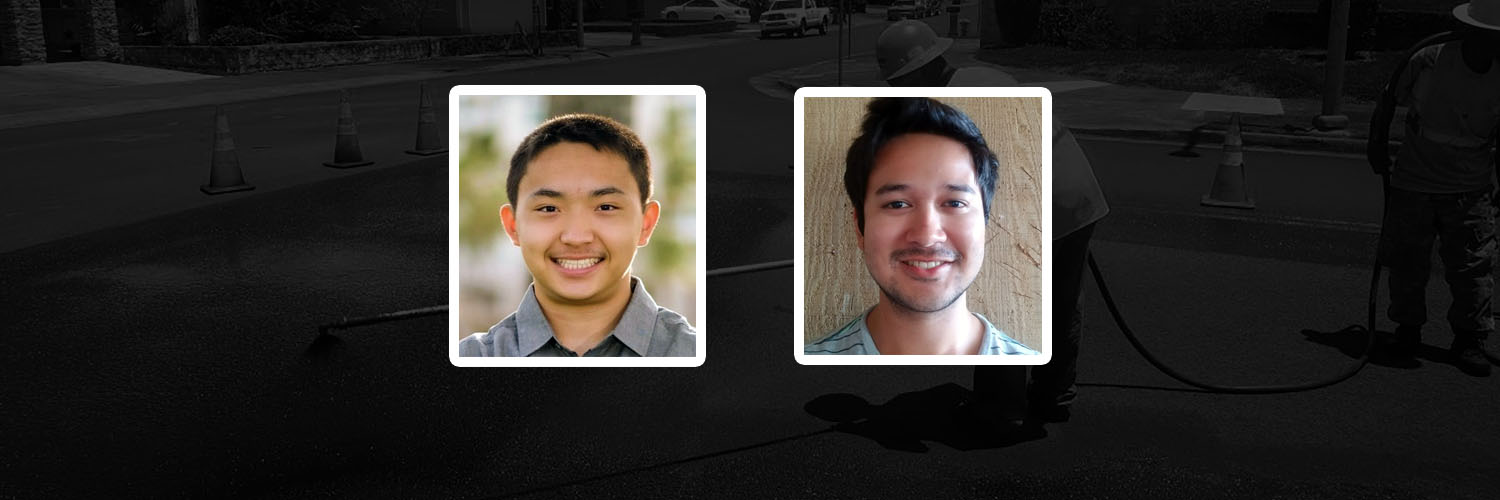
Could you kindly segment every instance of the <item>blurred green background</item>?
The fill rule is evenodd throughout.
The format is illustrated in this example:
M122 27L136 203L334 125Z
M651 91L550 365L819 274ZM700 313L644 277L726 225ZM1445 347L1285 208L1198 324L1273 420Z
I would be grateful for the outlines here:
M487 330L515 310L532 279L525 267L519 251L505 235L497 212L506 201L505 187L511 155L526 135L547 119L564 114L582 112L607 116L631 127L647 146L652 167L654 198L662 204L662 216L648 245L638 251L632 269L659 305L680 313L697 328L695 292L696 220L696 96L563 95L551 96L469 96L460 96L458 115L459 129L459 289L460 337Z

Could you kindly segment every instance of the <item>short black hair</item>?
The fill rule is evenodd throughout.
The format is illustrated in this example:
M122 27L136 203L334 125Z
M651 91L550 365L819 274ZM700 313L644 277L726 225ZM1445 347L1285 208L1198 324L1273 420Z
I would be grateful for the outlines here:
M998 175L998 159L988 146L979 129L965 114L957 109L930 98L887 97L870 100L861 128L861 133L850 146L846 155L845 188L855 211L858 229L862 233L864 229L864 205L869 180L877 153L892 140L905 134L920 133L934 134L952 139L964 145L970 152L982 200L983 215L987 221Z
M652 194L651 171L648 152L640 139L630 128L608 117L590 114L567 114L550 119L533 130L520 144L511 159L506 185L507 197L513 205L518 202L519 184L531 161L545 149L560 142L572 142L590 145L597 151L607 151L621 155L627 162L640 191L641 202L643 207Z

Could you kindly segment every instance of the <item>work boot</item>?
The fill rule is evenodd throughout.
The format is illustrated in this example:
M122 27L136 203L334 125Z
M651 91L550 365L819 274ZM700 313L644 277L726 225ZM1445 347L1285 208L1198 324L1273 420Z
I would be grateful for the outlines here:
M1453 364L1466 374L1477 377L1488 377L1491 372L1491 365L1485 354L1482 341L1469 337L1456 337L1450 349L1450 353Z
M1418 363L1416 356L1422 345L1421 338L1421 326L1400 325L1396 330L1394 340L1388 348L1388 356L1391 363L1396 366L1414 366Z
M1028 419L1034 421L1044 423L1059 423L1068 422L1071 418L1071 414L1070 405L1044 404L1038 404L1030 407L1028 415Z
M1026 417L1028 421L1040 423L1059 423L1068 422L1071 418L1071 400L1066 404L1059 404L1057 397L1038 396L1034 392L1030 397L1028 404Z

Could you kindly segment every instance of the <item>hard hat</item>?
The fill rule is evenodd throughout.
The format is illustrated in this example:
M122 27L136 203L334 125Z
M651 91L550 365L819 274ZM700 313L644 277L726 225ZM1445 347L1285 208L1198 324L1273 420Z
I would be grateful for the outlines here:
M1500 0L1475 0L1468 3L1457 6L1452 11L1454 16L1462 22L1478 28L1495 31L1500 31Z
M878 64L884 79L888 80L906 74L923 66L947 50L953 43L952 39L938 37L934 31L925 23L913 20L904 20L893 24L884 30L877 40L876 55Z

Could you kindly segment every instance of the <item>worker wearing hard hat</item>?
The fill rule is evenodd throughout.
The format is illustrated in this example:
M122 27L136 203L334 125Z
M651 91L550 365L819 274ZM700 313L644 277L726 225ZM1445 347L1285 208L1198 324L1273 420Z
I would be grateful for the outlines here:
M963 87L1014 86L1019 83L1008 74L992 68L980 66L960 68L952 67L942 55L953 45L953 39L940 37L925 23L913 20L906 20L892 24L878 37L876 52L877 62L883 78L893 87Z
M1404 141L1390 174L1380 260L1390 267L1390 319L1398 323L1393 352L1398 360L1413 364L1421 342L1421 329L1427 318L1425 299L1432 249L1436 240L1453 300L1446 315L1454 336L1450 349L1450 361L1471 376L1488 376L1492 370L1482 345L1494 328L1492 314L1493 287L1492 268L1497 245L1494 208L1496 135L1500 128L1500 0L1477 0L1454 8L1453 15L1467 26L1459 40L1426 47L1413 54L1393 91L1396 102L1408 105Z
M1067 421L1071 414L1070 407L1076 395L1077 358L1081 332L1079 301L1083 274L1094 224L1108 213L1108 207L1089 162L1073 135L1054 116L1053 143L1053 199L1052 216L1054 256L1052 290L1054 295L1053 322L1055 332L1051 362L1032 368L1028 394L1028 414L1034 421L1055 422ZM892 24L878 38L876 50L877 62L883 78L892 86L935 86L960 87L1017 86L1017 80L1005 72L982 66L956 68L942 56L951 47L953 39L939 37L926 23L908 20ZM1008 386L1002 381L1007 377L1024 376L1008 366L978 366L975 373L976 407L1007 408L998 388Z

